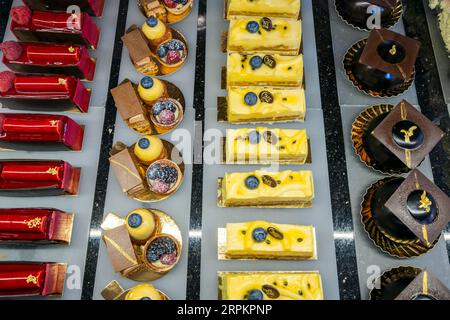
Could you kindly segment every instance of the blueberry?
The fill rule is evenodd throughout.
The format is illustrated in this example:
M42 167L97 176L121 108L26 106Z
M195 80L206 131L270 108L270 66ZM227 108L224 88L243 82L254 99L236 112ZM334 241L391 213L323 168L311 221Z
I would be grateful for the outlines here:
M158 51L157 49L157 53L160 58L164 58L167 54L168 50L163 46L159 46Z
M158 116L162 111L166 109L165 103L159 101L154 104L152 108L152 112L154 116Z
M167 173L167 180L163 181L170 184L175 183L178 179L178 172L175 168L171 167L165 167L164 169Z
M132 228L137 228L141 225L143 220L141 215L136 213L134 213L130 215L128 219L128 225Z
M166 46L168 50L183 50L184 48L184 46L182 42L178 40L171 40L164 46Z
M176 252L176 246L174 242L169 238L158 238L151 243L147 252L147 258L149 261L154 262L158 261L163 255L167 254L171 254Z
M146 89L151 89L153 87L154 83L153 79L150 77L147 76L142 78L141 83L142 87Z
M157 165L154 165L149 168L147 175L150 180L154 180L158 179L159 175L159 171L161 170L161 166Z
M143 297L139 300L153 300L149 297Z
M250 92L246 94L244 98L245 104L249 106L253 106L256 105L258 99L257 95L253 92Z
M188 0L173 0L175 3L183 5L186 5Z
M265 241L268 235L266 230L262 228L257 228L253 230L252 236L255 241L260 243Z
M260 183L260 182L257 177L253 176L251 176L247 178L245 182L247 188L251 190L257 189Z
M158 20L153 16L152 16L148 18L146 22L148 26L153 28L154 27L158 24Z
M258 290L250 290L248 294L248 300L263 300L263 296L264 298L262 291Z
M175 105L172 101L167 101L165 104L165 109L170 111L174 113L177 111L177 107Z
M250 59L250 64L253 69L257 69L261 67L263 64L263 59L259 56L255 56Z
M138 144L141 149L148 149L150 147L150 143L149 139L145 138L143 138L139 140Z
M246 28L248 32L253 33L257 33L259 30L259 24L255 21L252 21L248 22L248 23Z
M261 139L261 135L258 131L254 130L255 131L251 131L248 136L250 144L259 144Z

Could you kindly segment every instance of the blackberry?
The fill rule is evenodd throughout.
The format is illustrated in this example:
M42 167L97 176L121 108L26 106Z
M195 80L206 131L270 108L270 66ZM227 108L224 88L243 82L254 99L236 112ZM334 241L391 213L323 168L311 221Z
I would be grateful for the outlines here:
M172 51L173 50L177 51L178 50L184 50L184 46L182 42L178 40L172 40L165 44L165 46L167 49Z
M165 103L159 101L155 103L152 108L152 112L154 116L158 116L162 111L166 109Z
M159 173L161 170L162 169L160 165L157 164L150 167L147 173L147 175L150 180L154 180L158 179L159 175Z
M165 109L171 111L173 113L175 113L177 110L177 108L175 104L171 101L166 101L165 104Z

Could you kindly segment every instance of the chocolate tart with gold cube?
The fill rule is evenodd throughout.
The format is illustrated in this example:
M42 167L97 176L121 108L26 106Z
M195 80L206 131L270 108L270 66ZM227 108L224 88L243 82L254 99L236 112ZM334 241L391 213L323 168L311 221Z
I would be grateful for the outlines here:
M304 121L306 116L306 106L305 91L303 87L291 88L255 87L229 87L227 97L218 97L218 121L226 121L233 124L246 123L273 122Z
M220 260L236 259L292 260L313 259L317 259L315 230L313 226L308 226L281 224L277 224L264 221L251 221L242 223L228 223L224 229L220 228L218 231L218 251Z
M338 14L346 23L355 28L365 31L369 31L373 28L369 29L368 22L371 22L374 26L379 23L378 27L386 28L388 29L395 25L401 18L403 11L402 0L335 0L335 7ZM375 18L372 17L379 15L380 19L379 21Z
M140 28L133 24L126 32L122 39L129 52L130 58L136 70L141 73L151 76L158 76L171 74L179 70L186 62L188 55L188 46L187 41L181 33L155 17L151 16Z
M279 17L294 19L300 19L301 15L301 0L224 0L225 6L225 18L228 19L238 16Z
M438 242L442 232L450 221L450 198L419 171L414 169L407 178L397 177L386 178L378 181L369 188L361 205L362 222L370 238L381 250L393 256L401 258L408 258L421 255L429 251Z
M321 277L318 272L306 272L298 271L282 272L218 272L219 282L219 300L323 300L323 293Z
M185 166L180 152L174 147L172 143L154 136L145 136L129 148L121 142L116 143L111 151L110 163L124 193L136 200L142 202L155 202L164 200L177 191L183 181Z
M280 18L273 18L264 17L260 18L252 17L238 17L230 19L230 24L228 32L222 34L222 52L238 52L242 54L250 54L256 52L269 54L278 53L286 55L299 55L302 51L302 31L301 20L296 20Z
M148 18L152 16L156 17L162 21L169 24L178 22L184 19L189 15L192 10L194 0L138 0L137 3L139 8L144 15Z
M450 290L437 278L433 274L426 270L422 270L418 268L410 267L398 267L385 272L375 281L380 287L370 290L370 300L419 300L423 301L438 300L450 300Z
M125 219L119 217L111 213L107 215L102 225L103 233L103 238L115 272L120 272L123 276L136 281L151 281L162 277L172 270L176 265L180 259L182 247L182 242L181 233L175 221L167 214L159 210L142 208L131 211Z
M313 176L311 171L284 171L280 172L258 171L252 172L226 173L224 177L218 179L218 203L219 207L244 207L267 208L311 208L314 197L314 189Z
M117 87L111 90L116 106L122 118L129 127L139 133L145 135L155 135L167 133L178 127L184 118L185 108L185 99L180 89L170 82L152 77L147 76L142 78L138 86L127 79Z
M351 47L347 52L344 58L344 66L345 72L348 78L355 87L362 92L374 97L392 97L403 93L412 85L415 75L415 63L418 56L421 44L416 40L391 31L386 29L375 29L370 32L369 37L358 42Z
M223 161L227 164L272 164L276 163L285 164L300 164L311 163L309 141L306 130L290 129L270 129L266 127L229 129L228 128L223 146Z
M353 124L352 129L352 139L355 152L366 165L376 170L386 174L399 174L406 173L420 165L425 158L439 142L444 137L444 132L406 101L402 100L397 106L387 105L378 105L370 107L362 112L357 118Z
M143 283L135 286L130 289L126 290L122 288L118 282L114 280L107 285L101 292L102 297L106 300L129 300L133 301L140 300L170 300L168 296L164 293L156 288L152 285L148 283Z

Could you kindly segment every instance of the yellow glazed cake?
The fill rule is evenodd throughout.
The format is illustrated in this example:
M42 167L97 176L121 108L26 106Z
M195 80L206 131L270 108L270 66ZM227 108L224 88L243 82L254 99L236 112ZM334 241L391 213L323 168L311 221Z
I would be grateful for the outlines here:
M226 227L226 249L225 253L228 258L251 258L274 259L290 258L305 259L313 258L315 254L315 243L314 228L311 226L305 226L282 224L274 224L263 221L253 221L244 223L229 223Z
M300 87L291 89L280 88L236 87L232 87L228 89L227 104L227 120L232 123L248 122L271 121L304 120L306 112L306 102L304 89Z
M165 84L161 80L151 77L147 76L142 78L139 84L138 89L138 93L141 99L148 105L152 105L158 99L167 95Z
M301 0L225 0L226 10L226 17L235 16L267 16L278 17L297 18L300 16Z
M152 212L147 209L137 209L128 214L126 218L127 228L131 238L140 242L148 240L155 232L157 228L157 223L154 216Z
M145 284L140 284L136 286L129 290L125 298L125 300L166 300L163 294L159 291L153 286L149 284L143 283Z
M226 134L225 153L225 163L281 163L304 164L307 160L309 151L308 140L306 130L288 129L271 129L263 127L251 128L228 129Z
M286 171L278 172L257 171L253 172L226 173L220 184L219 201L219 205L226 207L241 207L245 206L252 207L311 207L314 196L314 189L313 176L311 171Z
M245 17L241 18L231 18L230 25L227 37L227 51L230 52L234 51L244 53L258 52L263 54L263 52L288 54L296 55L300 53L302 34L301 21L281 18L268 18Z
M146 136L140 139L134 148L134 152L137 158L144 164L149 165L154 162L161 159L165 156L165 152L162 140L155 136Z
M156 16L152 16L147 19L145 23L143 24L141 29L145 36L150 41L151 45L155 47L161 43L172 38L172 33L170 28L165 25L165 23L155 17Z
M303 69L303 55L292 56L275 54L273 55L258 54L250 55L245 55L238 53L229 53L227 61L227 73L226 75L227 87L234 86L270 86L293 87L301 87L303 83L304 72Z
M320 274L312 272L308 273L304 272L236 272L225 273L219 273L219 285L220 295L222 300L323 300L323 292Z

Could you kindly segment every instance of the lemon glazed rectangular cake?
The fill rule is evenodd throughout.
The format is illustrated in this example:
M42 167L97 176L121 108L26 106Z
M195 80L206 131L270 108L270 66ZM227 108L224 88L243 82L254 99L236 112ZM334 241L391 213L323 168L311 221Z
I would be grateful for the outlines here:
M233 16L260 16L283 17L297 19L300 17L301 4L301 0L225 0L225 15L228 19Z
M323 293L321 277L318 272L219 272L219 299L224 300L323 300Z
M306 226L286 224L277 224L264 221L251 221L242 223L228 223L225 229L219 229L219 254L221 250L220 242L224 240L223 253L225 259L311 259L316 258L315 250L316 246L315 239L315 231L313 226ZM220 230L224 231L222 239Z
M226 173L224 177L219 179L218 203L220 207L254 207L289 208L306 208L311 207L314 197L314 189L313 176L311 171L288 171L279 172L259 171L235 173Z

